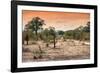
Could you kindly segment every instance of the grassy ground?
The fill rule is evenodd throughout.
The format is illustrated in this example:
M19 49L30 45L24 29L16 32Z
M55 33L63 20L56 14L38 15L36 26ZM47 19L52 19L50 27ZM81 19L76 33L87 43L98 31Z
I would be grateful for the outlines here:
M29 41L29 45L25 45L24 43L22 50L23 48L22 55L22 61L25 62L41 61L45 61L56 60L72 60L85 59L89 59L90 57L90 46L89 42L81 41L71 40L61 41L63 40L58 40L56 44L56 48L53 48L53 43L49 44L49 47L46 47L46 43L45 43L42 41L37 41L35 42Z

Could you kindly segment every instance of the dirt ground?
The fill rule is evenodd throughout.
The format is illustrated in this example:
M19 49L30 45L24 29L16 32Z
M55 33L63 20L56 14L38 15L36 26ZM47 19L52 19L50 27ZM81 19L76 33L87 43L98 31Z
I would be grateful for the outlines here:
M67 41L58 40L56 44L56 48L53 48L53 42L51 45L50 43L48 47L46 47L46 43L42 42L44 41L40 41L32 42L34 41L29 41L29 45L25 45L25 43L22 48L22 61L24 62L28 62L41 61L45 61L60 60L76 60L81 59L79 60L84 59L89 59L90 57L90 44L89 42L72 40L65 40ZM40 51L41 49L42 53Z

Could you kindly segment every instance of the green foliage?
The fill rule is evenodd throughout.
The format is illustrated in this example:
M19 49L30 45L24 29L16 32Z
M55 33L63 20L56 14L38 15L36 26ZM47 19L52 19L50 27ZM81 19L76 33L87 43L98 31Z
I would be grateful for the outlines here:
M43 25L45 25L44 20L42 20L42 19L38 17L34 17L28 24L27 28L32 30L33 33L34 31L37 38L36 38L38 41L38 30L41 30Z
M24 41L27 34L29 38L29 40L36 40L36 36L35 33L34 33L31 31L24 31L22 33L23 35L23 39Z
M85 27L81 26L73 30L65 31L65 33L63 37L66 39L70 39L83 40L90 40L90 23L89 21Z
M50 36L49 31L47 28L46 28L43 32L44 40L45 42L49 42L50 41L49 34Z
M42 38L43 39L45 43L48 43L46 44L48 48L49 44L50 43L52 43L50 42L54 43L54 48L56 43L56 39L57 35L56 37L57 33L58 32L56 32L54 27L49 27L51 28L46 29L48 28L45 29L41 32Z
M25 27L25 29L22 33L23 35L23 39L22 40L24 41L27 34L28 36L30 41L31 40L35 40L33 41L42 40L46 43L48 44L46 44L48 47L49 43L53 43L54 45L54 49L56 47L56 43L57 39L61 39L63 37L64 40L68 39L83 40L90 40L90 22L87 22L86 26L82 27L84 26L81 26L73 30L63 31L62 30L56 31L54 27L50 27L45 29L42 28L43 25L45 25L44 20L42 20L42 19L38 17L34 17Z
M64 31L60 30L56 33L58 33L58 35L64 35Z

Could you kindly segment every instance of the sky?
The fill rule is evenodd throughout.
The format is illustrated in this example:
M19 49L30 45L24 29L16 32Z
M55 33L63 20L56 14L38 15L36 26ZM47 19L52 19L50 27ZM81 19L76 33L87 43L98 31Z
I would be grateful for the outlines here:
M44 23L47 24L42 27L44 28L55 27L56 30L64 30L62 31L72 30L80 26L86 26L87 22L90 21L90 14L88 13L83 13L69 12L57 12L43 11L35 11L27 10L23 10L22 13L22 18L23 22L22 20L23 24L22 22L23 26L24 29L24 27L28 22L32 20L32 18L37 17L39 17L44 20Z

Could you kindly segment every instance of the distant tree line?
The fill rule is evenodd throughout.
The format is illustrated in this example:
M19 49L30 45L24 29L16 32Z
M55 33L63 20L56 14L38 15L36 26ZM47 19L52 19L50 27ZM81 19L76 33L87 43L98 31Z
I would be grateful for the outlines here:
M69 30L64 32L64 38L67 39L73 39L83 41L89 41L90 39L90 22L87 22L86 26L82 27L84 26L81 26L73 30Z

